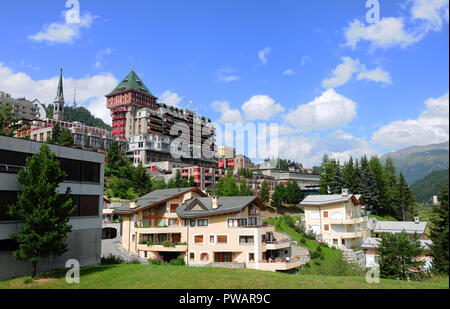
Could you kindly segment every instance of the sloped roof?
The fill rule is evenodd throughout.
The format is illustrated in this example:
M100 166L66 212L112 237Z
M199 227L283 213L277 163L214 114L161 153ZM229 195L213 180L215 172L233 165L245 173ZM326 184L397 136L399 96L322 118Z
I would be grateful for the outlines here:
M341 202L345 202L353 198L359 202L360 202L361 196L362 195L355 195L351 194L345 195L340 194L336 194L334 195L309 195L299 204L302 205L307 205L311 206L315 205L320 206L320 205L336 203Z
M361 248L367 249L372 248L376 248L378 245L381 239L379 238L367 237L369 238L366 238L361 246ZM420 240L421 245L424 250L429 250L430 248L430 246L433 242L430 240Z
M188 218L203 217L227 213L239 212L248 205L254 202L263 210L265 208L263 204L257 196L236 196L232 197L219 197L218 202L219 206L216 210L212 208L212 197L206 197L194 198L185 202L187 203L181 207L178 207L176 211L177 215L181 218ZM192 210L192 208L198 203L203 210Z
M416 223L413 221L407 221L403 222L399 221L378 221L374 228L374 232L377 233L389 232L390 233L399 233L403 231L403 230L407 233L414 233L423 234L425 231L428 222L420 222Z
M134 90L141 91L145 92L150 95L153 96L153 95L150 91L145 85L142 81L133 70L117 85L117 87L110 93L112 94L119 91L124 89L129 90L133 89Z
M133 208L130 208L130 203L127 204L115 210L114 213L121 214L129 214L139 212L145 208L160 204L161 203L193 191L197 192L197 193L205 195L201 190L195 187L188 188L163 189L153 191L143 196L136 200L137 207Z

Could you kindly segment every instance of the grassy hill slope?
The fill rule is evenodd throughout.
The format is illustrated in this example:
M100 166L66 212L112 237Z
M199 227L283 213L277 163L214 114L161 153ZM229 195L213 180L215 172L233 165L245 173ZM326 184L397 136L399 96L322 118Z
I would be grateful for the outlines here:
M380 284L367 284L364 277L340 277L309 275L296 275L244 269L233 269L177 266L166 265L162 266L134 264L121 264L119 265L110 265L81 268L80 284L67 284L65 280L65 271L57 271L47 274L40 279L31 283L24 283L24 278L18 278L0 282L0 289L11 288L50 289L142 289L152 289L156 288L167 289L312 289L316 288L323 289L418 289L426 288L435 289L449 289L448 277L436 277L423 282L410 282L395 280L381 280Z

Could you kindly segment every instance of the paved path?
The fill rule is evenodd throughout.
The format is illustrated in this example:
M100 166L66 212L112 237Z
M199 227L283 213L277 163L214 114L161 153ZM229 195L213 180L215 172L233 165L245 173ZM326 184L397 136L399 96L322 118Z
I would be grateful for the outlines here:
M102 257L111 254L118 256L125 260L125 262L128 262L136 259L137 255L125 251L124 249L120 248L120 245L121 237L118 237L114 239L106 239L102 240L102 244L101 255Z

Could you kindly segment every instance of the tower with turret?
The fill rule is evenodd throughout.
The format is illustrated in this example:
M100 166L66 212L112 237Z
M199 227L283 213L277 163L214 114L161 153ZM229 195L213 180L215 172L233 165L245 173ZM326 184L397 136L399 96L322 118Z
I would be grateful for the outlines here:
M57 92L54 102L54 104L53 119L63 121L64 119L64 103L63 86L62 67L60 70L60 76L58 85Z

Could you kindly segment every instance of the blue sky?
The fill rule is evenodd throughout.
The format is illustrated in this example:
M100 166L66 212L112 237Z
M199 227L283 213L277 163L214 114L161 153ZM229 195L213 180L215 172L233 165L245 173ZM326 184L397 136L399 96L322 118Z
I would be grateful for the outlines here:
M299 161L308 167L318 163L324 152L344 161L349 155L380 154L408 146L448 141L449 28L448 19L448 0L379 1L380 21L374 24L366 22L366 0L338 1L210 1L95 1L79 0L81 23L67 24L65 0L45 1L3 1L0 5L1 12L8 12L5 18L0 19L0 34L4 43L0 53L0 90L32 99L37 98L44 104L51 103L55 94L59 67L64 67L66 101L70 104L76 83L78 102L109 123L110 119L103 95L109 92L133 67L154 95L169 103L183 107L192 99L195 111L220 123L232 121L279 123L279 156Z

